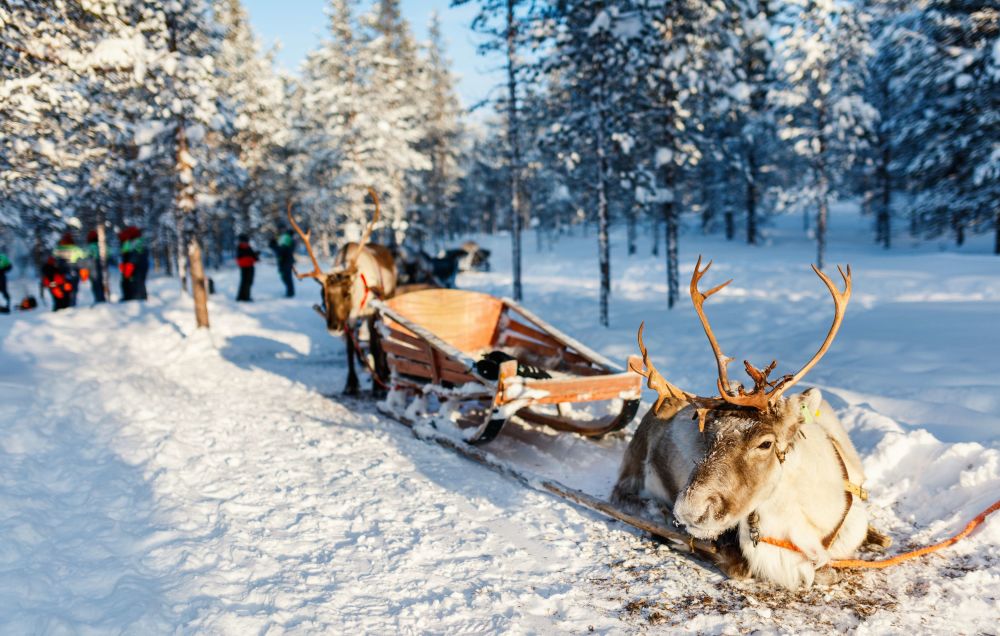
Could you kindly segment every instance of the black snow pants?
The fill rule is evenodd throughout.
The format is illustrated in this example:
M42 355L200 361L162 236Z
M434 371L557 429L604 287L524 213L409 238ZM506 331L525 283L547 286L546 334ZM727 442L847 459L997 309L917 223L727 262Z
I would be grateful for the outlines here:
M253 266L249 267L240 267L240 279L239 290L236 299L238 301L251 301L251 289L254 278L254 272L255 268Z
M291 263L286 265L282 264L279 265L279 273L282 281L286 287L285 297L294 297L295 293L293 274L293 268Z

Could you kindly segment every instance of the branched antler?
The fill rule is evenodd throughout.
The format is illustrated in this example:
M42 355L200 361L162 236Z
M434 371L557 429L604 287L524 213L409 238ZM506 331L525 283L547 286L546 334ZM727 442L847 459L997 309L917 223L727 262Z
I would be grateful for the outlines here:
M710 296L729 284L730 280L704 293L699 292L697 285L701 278L711 265L711 261L704 269L700 269L701 259L700 255L690 285L692 300L716 357L719 375L718 384L721 398L726 402L738 406L766 410L779 399L783 392L798 382L824 355L835 337L843 318L851 293L851 271L848 265L846 273L838 266L841 275L845 283L845 291L841 293L827 276L813 265L813 270L821 278L833 297L835 305L835 315L833 323L823 344L813 358L794 375L785 375L774 381L769 380L769 375L776 367L776 360L761 370L744 360L745 369L754 383L753 389L747 392L741 383L736 386L735 394L727 376L726 367L733 358L727 358L722 352L715 338L703 309L704 301Z
M785 376L774 389L771 394L771 399L776 400L784 391L798 383L826 353L836 336L842 323L852 292L852 275L850 265L847 266L846 273L838 264L838 270L844 282L844 291L840 292L832 280L813 264L812 269L822 280L832 296L835 307L835 312L833 321L824 342L814 356L797 372L791 376Z
M348 263L348 269L356 268L362 251L370 239L373 229L380 217L380 205L379 198L374 188L368 186L368 192L374 201L375 211L371 220L367 225L358 244L357 248L353 256Z
M701 256L699 255L690 284L690 294L701 323L715 355L718 369L718 383L720 394L724 397L732 392L727 372L727 365L734 360L723 353L715 337L703 308L704 301L731 283L731 279L703 293L698 288L698 284L703 276L711 268L712 260L701 270Z
M690 402L695 396L682 390L668 382L656 368L649 357L647 349L643 341L644 321L639 327L637 338L645 370L639 369L630 364L628 368L647 379L647 387L657 392L658 397L654 407L654 412L658 411L660 407L665 401Z
M292 226L302 239L305 245L314 267L313 271L302 274L300 274L292 267L295 274L299 280L306 278L313 278L322 284L323 279L326 275L322 270L315 255L310 241L311 231L304 233L295 220L291 212L293 201L289 200L287 204L287 216Z

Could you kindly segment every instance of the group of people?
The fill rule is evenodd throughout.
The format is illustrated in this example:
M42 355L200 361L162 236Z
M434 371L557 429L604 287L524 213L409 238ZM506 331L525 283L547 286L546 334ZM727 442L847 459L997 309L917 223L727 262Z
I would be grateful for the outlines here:
M277 237L272 239L269 245L275 256L280 277L285 287L285 297L293 297L295 293L293 275L295 240L291 230L283 226L279 226ZM251 246L248 234L239 234L236 255L237 264L240 270L240 281L236 299L240 302L252 302L251 291L255 275L255 266L259 259L259 253Z
M103 267L116 262L121 276L121 301L147 300L146 280L150 264L147 245L140 228L130 225L118 232L119 245L117 258L109 254L101 259L97 230L87 233L85 247L78 246L71 231L64 233L52 253L41 265L41 289L48 294L56 311L76 306L80 285L89 281L95 303L106 302L108 297ZM280 226L277 235L270 242L270 247L274 253L280 277L285 287L285 297L293 297L295 293L293 273L295 240L291 230ZM238 238L236 260L240 270L240 282L236 301L251 302L251 289L253 284L255 267L260 255L252 246L248 235L242 233ZM7 274L12 268L12 261L0 250L0 296L3 300L0 313L10 313L11 299L7 284ZM38 303L29 295L22 303L31 308Z
M105 288L104 261L113 262L114 258L101 259L98 232L93 230L86 235L86 247L78 246L71 232L64 233L51 256L46 259L41 268L41 284L43 289L49 293L54 311L76 306L80 285L89 281L95 303L107 302L107 292ZM121 277L121 301L147 300L146 279L149 268L149 256L142 230L135 226L127 226L118 233L119 245L117 262Z

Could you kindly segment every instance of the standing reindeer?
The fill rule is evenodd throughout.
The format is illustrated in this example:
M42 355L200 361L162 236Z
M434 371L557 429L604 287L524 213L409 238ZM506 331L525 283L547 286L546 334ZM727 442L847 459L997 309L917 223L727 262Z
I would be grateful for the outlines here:
M368 188L375 205L374 217L367 225L359 242L346 244L335 257L333 270L326 274L321 269L310 242L311 231L304 233L291 214L291 201L288 205L287 216L292 226L302 239L313 264L313 271L302 274L296 273L297 279L312 278L321 284L323 304L319 310L325 317L328 330L335 335L343 335L348 362L348 377L344 392L348 395L358 395L359 383L355 369L354 358L357 345L357 334L354 326L362 319L368 320L370 345L376 365L375 374L379 377L387 377L387 370L383 369L384 361L378 346L378 336L373 324L374 311L368 302L374 298L391 298L397 291L397 276L393 256L385 246L368 244L372 231L380 216L379 200L375 190Z
M817 388L783 397L824 356L839 330L851 293L851 271L839 270L846 286L842 293L822 271L812 267L831 293L835 307L833 323L819 351L795 374L768 380L777 362L759 370L748 362L743 363L755 386L748 393L741 383L729 381L726 366L733 360L723 354L702 307L706 299L729 284L730 280L702 294L697 285L712 263L701 269L700 257L690 283L690 295L717 362L719 397L699 397L669 384L652 364L642 340L643 325L637 335L646 371L635 369L660 396L644 418L627 448L612 500L631 508L641 504L643 493L673 506L673 518L697 539L720 539L717 563L729 576L752 575L793 589L813 584L816 569L834 559L849 558L865 540L885 546L887 539L868 527L862 463L844 428Z

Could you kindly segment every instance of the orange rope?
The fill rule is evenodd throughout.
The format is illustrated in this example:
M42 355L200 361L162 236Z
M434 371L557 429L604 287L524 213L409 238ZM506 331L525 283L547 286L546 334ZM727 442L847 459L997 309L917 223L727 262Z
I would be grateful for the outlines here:
M857 559L834 560L828 563L829 567L841 569L866 568L884 568L934 552L949 546L965 538L991 514L1000 509L1000 500L998 500L968 523L962 531L955 535L938 543L888 558L874 561L868 561ZM798 552L803 553L795 544L787 540L764 537L759 541L778 547Z

